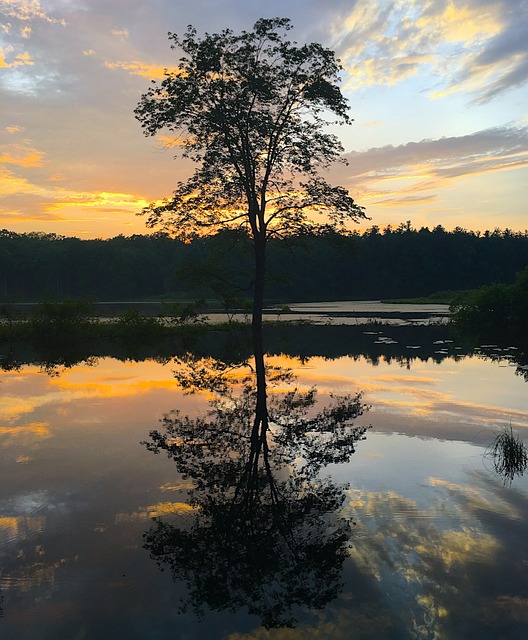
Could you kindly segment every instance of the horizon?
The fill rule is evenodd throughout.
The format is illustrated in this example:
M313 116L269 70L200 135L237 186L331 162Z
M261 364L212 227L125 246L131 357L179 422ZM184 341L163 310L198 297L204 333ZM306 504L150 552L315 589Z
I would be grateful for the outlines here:
M525 192L528 175L528 13L525 0L447 0L408 3L383 0L288 3L270 0L265 11L255 3L219 0L213 8L190 0L163 0L151 5L132 0L125 5L98 0L75 3L46 0L0 0L0 100L10 108L0 112L0 226L16 233L44 233L84 239L106 239L122 235L150 235L143 217L135 215L150 202L171 195L177 181L191 175L193 164L174 158L174 141L164 136L145 139L133 111L152 78L159 80L179 55L171 50L167 30L182 34L190 23L201 33L249 29L259 17L288 16L294 25L291 37L299 42L318 42L334 50L344 66L342 91L349 101L353 125L335 130L343 145L348 166L338 165L330 172L330 181L346 188L371 219L350 227L361 232L373 227L397 226L410 218L416 228L442 226L448 231L459 227L476 232L509 229L521 233L528 228Z
M448 228L439 223L434 227L426 225L415 227L410 220L396 224L389 223L383 227L374 224L361 229L358 225L346 234L342 234L338 231L332 231L338 235L357 235L362 236L371 232L376 227L381 235L389 231L397 234L401 228L405 227L404 232L420 232L424 230L434 232L437 227L441 227L445 233L452 234L459 232L478 237L484 237L488 235L503 235L509 233L516 235L528 235L528 228L522 229L513 229L508 227L479 230L459 227ZM102 237L86 237L34 230L20 232L5 228L0 228L0 237L5 233L19 235L33 235L56 236L60 239L74 239L90 241L111 240L119 237L130 238L140 236L162 236L177 240L169 232L159 229L150 229L146 228L141 232L135 232L130 234L118 233L112 236ZM227 231L239 231L231 227L230 229L218 229L213 233L198 236L196 240L205 239ZM185 244L192 243L194 239L187 242L178 240ZM279 241L287 238L278 238ZM294 237L297 234L290 234Z

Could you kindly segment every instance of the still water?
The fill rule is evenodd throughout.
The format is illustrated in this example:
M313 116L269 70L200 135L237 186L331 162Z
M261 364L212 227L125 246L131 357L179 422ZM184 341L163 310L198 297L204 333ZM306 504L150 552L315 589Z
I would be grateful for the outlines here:
M224 454L190 431L208 411L217 428L252 418L236 412L248 372L231 359L226 368L233 390L215 405L218 384L186 395L174 374L193 358L134 361L103 357L60 370L29 363L0 374L0 637L13 640L142 639L378 639L525 638L528 634L528 477L514 477L511 483L495 473L487 449L496 434L508 426L528 441L527 367L515 345L482 345L476 350L459 344L442 327L407 328L405 335L378 327L296 329L293 336L269 336L270 406L280 416L271 426L270 459L281 458L273 483L278 496L272 508L262 498L253 513L234 520L230 490L236 483L237 440L227 435ZM364 426L353 445L343 437L330 454L329 438L310 418L340 395L360 393L370 409L354 419L354 427ZM303 407L314 441L294 431L299 402L276 408L292 388L307 392L316 386L317 394ZM149 431L174 428L165 442L175 455L156 455L141 442L152 442ZM296 440L295 447L279 434L279 426ZM216 365L202 354L196 367ZM291 376L275 375L279 368L289 368ZM235 539L240 527L247 539Z

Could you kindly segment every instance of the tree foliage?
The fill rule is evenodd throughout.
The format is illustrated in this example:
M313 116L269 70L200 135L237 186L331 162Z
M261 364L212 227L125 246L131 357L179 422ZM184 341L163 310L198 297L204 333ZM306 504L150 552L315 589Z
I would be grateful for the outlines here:
M347 221L366 216L343 187L331 186L319 172L338 159L343 148L335 135L323 130L328 123L349 123L348 106L338 86L340 65L332 51L316 43L300 45L287 39L286 34L292 27L288 18L259 19L251 30L235 34L229 29L200 38L192 25L182 37L170 32L171 47L183 53L175 69L167 72L161 84L155 83L142 97L135 111L146 135L153 135L163 129L175 135L183 156L197 164L194 173L186 182L179 182L172 198L148 207L148 226L160 225L181 238L226 226L241 226L250 230L253 238L264 242L268 237L315 229L314 213L326 213L326 224L343 230Z

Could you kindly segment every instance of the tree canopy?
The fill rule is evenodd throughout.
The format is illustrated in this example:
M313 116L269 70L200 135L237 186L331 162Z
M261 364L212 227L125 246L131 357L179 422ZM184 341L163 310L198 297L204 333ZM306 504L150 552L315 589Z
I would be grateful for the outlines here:
M310 231L323 225L344 231L347 221L365 217L363 208L357 205L346 189L329 184L320 172L338 159L343 149L336 135L324 131L325 124L349 124L348 105L339 88L340 65L333 52L316 43L299 45L285 37L292 26L288 18L259 19L251 30L235 34L229 29L199 38L196 29L190 25L182 38L170 32L171 48L183 52L175 69L166 72L161 84L156 83L143 95L135 111L146 135L154 135L163 129L174 134L182 155L196 162L194 174L185 182L179 182L171 199L147 207L148 226L161 226L177 236L184 238L226 226L241 226L249 230L254 240L263 243L268 237ZM324 222L315 222L315 213L325 213Z
M377 299L425 296L439 291L473 289L484 285L513 283L517 273L528 267L528 231L493 230L482 233L460 229L449 232L440 228L408 228L405 223L397 228L373 229L361 235L356 232L348 235L320 234L316 236L269 240L267 248L269 263L266 284L267 303L338 299L345 300ZM34 301L54 297L88 297L100 301L143 301L160 296L186 299L215 298L230 293L241 298L252 296L252 251L247 233L237 231L228 231L198 239L188 244L160 233L150 235L120 236L104 240L58 237L52 234L18 233L0 230L0 300ZM192 284L186 274L193 273Z

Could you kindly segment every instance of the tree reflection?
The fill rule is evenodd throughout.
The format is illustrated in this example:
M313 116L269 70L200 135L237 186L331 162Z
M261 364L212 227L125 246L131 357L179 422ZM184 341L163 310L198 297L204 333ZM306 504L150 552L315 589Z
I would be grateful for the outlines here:
M207 609L235 611L245 607L260 618L265 627L293 626L296 622L299 607L320 608L337 596L341 589L341 568L346 557L353 523L338 514L344 500L343 487L319 475L323 465L347 461L368 427L355 427L351 422L366 410L360 395L333 397L330 405L319 410L316 388L301 390L293 386L292 372L264 366L263 352L256 354L256 368L246 363L234 365L208 360L193 361L190 357L180 360L177 375L181 385L189 392L206 389L215 393L205 417L192 418L175 411L163 418L161 430L152 431L146 447L154 453L166 452L184 478L193 480L193 488L189 493L190 511L174 520L157 519L145 536L145 546L161 568L168 568L175 580L184 580L189 594L181 603L183 611L190 607L200 615Z

